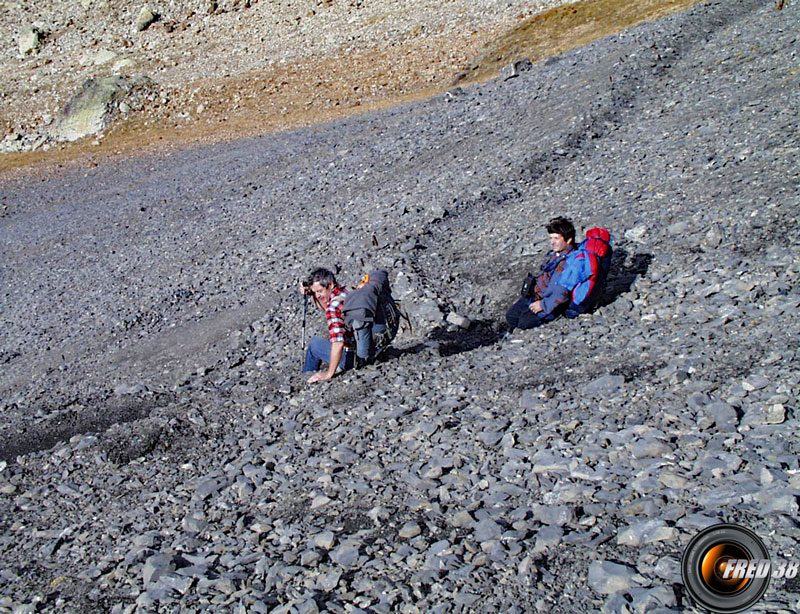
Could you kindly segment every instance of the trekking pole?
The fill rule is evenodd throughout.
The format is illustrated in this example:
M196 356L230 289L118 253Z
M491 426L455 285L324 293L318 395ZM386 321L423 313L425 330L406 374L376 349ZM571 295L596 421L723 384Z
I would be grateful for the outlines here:
M303 305L302 328L302 345L301 366L301 370L305 365L306 325L306 321L308 301L308 294L304 293L303 296Z

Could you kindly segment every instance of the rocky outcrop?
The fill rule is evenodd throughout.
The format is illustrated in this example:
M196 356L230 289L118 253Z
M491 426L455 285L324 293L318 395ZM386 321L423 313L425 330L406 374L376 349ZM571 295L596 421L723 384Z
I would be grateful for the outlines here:
M117 75L101 79L89 79L83 85L80 91L69 102L49 130L49 136L56 141L74 141L99 132L109 127L115 118L125 114L140 104L142 100L152 96L157 89L157 85L147 77L132 78Z
M148 7L143 7L139 13L134 23L134 29L140 32L145 30L156 21L159 19L159 15Z
M36 25L29 25L22 28L21 29L18 35L18 44L19 54L22 56L37 52L40 46L42 38L42 30Z

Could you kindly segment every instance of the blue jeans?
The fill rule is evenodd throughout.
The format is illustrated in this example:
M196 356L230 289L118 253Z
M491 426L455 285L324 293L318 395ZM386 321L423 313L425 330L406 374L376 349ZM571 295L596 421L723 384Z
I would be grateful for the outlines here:
M386 330L386 325L377 323L371 324L358 321L354 321L353 325L356 335L356 354L358 358L366 360L374 357L374 344L373 333L377 334Z
M313 337L309 342L306 354L305 362L303 368L303 373L318 371L323 363L329 364L332 346L331 340L320 337ZM352 368L354 361L354 354L352 351L345 349L338 365L344 370Z

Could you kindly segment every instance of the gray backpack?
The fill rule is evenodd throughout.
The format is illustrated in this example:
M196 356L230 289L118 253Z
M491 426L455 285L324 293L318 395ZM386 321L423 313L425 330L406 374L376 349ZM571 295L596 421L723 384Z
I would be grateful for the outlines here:
M343 305L342 310L346 326L352 329L355 321L361 325L372 326L376 324L385 324L385 328L380 328L373 333L374 354L377 357L391 345L398 332L401 320L405 319L410 324L408 316L401 311L396 300L392 297L387 270L375 270L368 273L356 289L348 293Z

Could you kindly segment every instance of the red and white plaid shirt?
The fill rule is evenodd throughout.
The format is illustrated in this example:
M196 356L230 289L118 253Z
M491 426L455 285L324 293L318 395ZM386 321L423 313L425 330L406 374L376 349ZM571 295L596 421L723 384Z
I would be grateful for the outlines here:
M326 309L326 317L329 333L331 343L339 342L344 344L346 349L352 347L352 332L346 328L343 316L342 309L347 293L347 289L340 287L335 287L332 292L330 301Z

